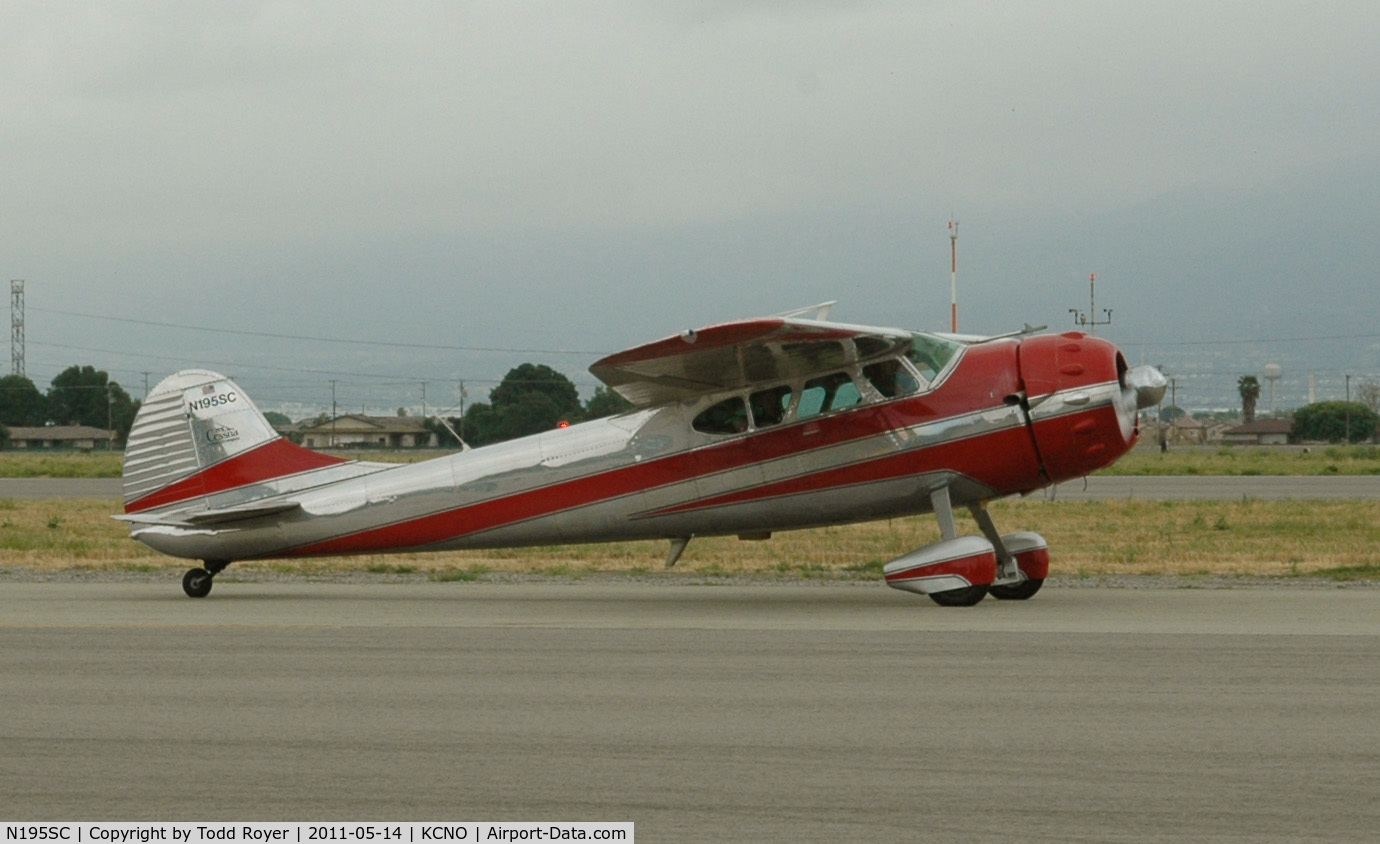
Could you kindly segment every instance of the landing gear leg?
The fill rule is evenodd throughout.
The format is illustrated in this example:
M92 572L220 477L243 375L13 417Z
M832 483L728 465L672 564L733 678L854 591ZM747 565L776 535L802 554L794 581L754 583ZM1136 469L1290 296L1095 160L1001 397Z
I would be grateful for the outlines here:
M1040 590L1048 570L1048 549L1042 537L1032 533L1018 533L1003 537L997 530L984 502L976 502L968 508L984 535L992 544L997 555L998 567L997 578L989 588L989 594L1000 600L1027 600Z
M184 575L182 583L184 591L190 598L205 598L210 592L213 585L213 577L229 565L229 561L215 560L206 560L204 568L194 568L187 571Z

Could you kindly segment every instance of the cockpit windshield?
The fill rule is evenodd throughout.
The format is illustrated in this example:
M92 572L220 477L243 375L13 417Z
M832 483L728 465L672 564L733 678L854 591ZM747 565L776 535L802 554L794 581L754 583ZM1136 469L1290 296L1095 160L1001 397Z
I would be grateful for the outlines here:
M961 348L960 343L929 334L912 333L912 344L906 355L925 379L932 382Z

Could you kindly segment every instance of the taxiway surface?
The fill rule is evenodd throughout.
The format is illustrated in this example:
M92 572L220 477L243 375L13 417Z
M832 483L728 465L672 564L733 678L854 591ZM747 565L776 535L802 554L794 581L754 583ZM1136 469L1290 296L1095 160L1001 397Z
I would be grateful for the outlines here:
M1112 589L1051 586L1031 601L948 610L877 584L696 586L637 583L346 584L237 582L227 577L205 601L186 599L175 581L0 583L0 788L6 816L18 819L325 820L633 820L640 841L1178 841L1371 840L1380 823L1380 590L1369 588Z

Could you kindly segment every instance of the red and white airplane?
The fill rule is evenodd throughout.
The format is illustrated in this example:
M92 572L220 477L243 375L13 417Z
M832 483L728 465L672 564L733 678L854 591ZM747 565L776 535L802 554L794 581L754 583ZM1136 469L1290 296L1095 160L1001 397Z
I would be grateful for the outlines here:
M163 379L148 395L129 435L123 480L124 514L133 538L166 554L205 561L185 574L182 587L192 598L208 595L215 575L236 560L657 539L670 540L669 567L695 535L767 536L772 532L934 512L943 538L890 562L883 568L886 583L948 605L973 605L989 593L1003 599L1029 599L1048 575L1048 546L1036 533L999 534L985 508L989 502L1085 475L1112 463L1136 442L1138 410L1159 403L1166 381L1153 367L1129 368L1114 344L1079 333L977 339L823 321L820 308L716 325L673 336L603 358L590 371L635 405L630 412L403 466L344 459L301 448L278 435L235 382L211 371L185 370ZM968 508L983 535L958 535L953 508Z

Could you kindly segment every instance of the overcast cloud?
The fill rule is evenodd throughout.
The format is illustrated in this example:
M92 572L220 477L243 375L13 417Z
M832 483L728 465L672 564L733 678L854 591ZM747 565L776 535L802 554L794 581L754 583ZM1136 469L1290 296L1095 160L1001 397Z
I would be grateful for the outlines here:
M1373 46L1380 10L1375 3L879 3L817 2L357 3L14 3L0 9L0 259L9 277L26 279L27 373L42 387L68 363L95 363L141 396L142 380L195 364L231 372L263 404L329 402L329 378L366 405L415 404L418 387L381 387L391 379L493 381L523 359L552 363L587 389L594 356L690 327L838 298L835 319L939 329L947 323L949 215L959 218L961 329L997 333L1029 322L1071 326L1070 308L1087 309L1087 274L1098 273L1098 307L1115 309L1104 334L1212 391L1274 358L1286 363L1286 376L1339 384L1343 373L1380 379L1380 322L1375 290L1380 91ZM359 346L150 326L130 319L290 335L497 349L572 351L571 355Z

